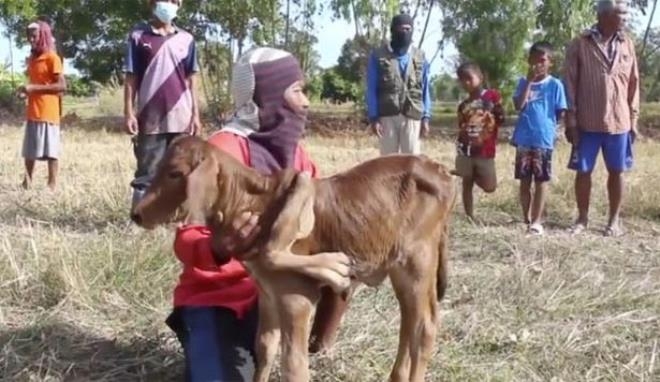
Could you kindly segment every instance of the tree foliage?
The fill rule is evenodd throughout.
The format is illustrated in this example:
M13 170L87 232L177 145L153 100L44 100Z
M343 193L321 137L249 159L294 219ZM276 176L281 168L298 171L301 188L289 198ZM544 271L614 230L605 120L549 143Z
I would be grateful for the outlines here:
M368 53L389 36L389 24L392 16L401 11L410 13L415 19L415 43L421 44L425 28L439 21L430 18L432 9L439 8L442 16L443 43L453 42L459 53L459 61L470 60L479 64L485 73L488 85L499 88L508 100L516 77L526 71L526 49L534 40L547 39L557 48L555 72L560 68L565 47L572 38L595 21L592 0L573 0L569 4L562 0L406 0L185 0L176 22L193 34L199 43L199 62L202 68L202 86L207 100L225 109L230 103L228 92L233 59L255 44L279 47L289 50L298 57L307 76L307 84L313 96L362 102ZM106 83L121 79L121 69L128 32L134 24L149 17L147 0L0 0L0 21L18 44L25 44L24 27L38 16L46 16L53 25L59 53L84 75L76 89L84 92L86 80ZM336 66L323 71L319 66L320 57L314 46L318 43L313 17L323 12L330 12L333 18L346 20L354 26L354 37L344 44ZM653 99L658 99L660 77L659 39L657 30L650 30L640 40L640 67L643 77L644 94ZM440 100L453 96L457 86L444 75L434 81L434 92ZM653 9L657 1L636 0L631 3L637 10ZM443 68L453 74L455 68Z
M475 62L481 67L488 85L499 89L506 95L511 93L514 77L524 68L524 46L535 23L535 5L533 0L503 0L499 1L481 0L466 1L458 0L438 0L439 5L444 14L443 27L443 33L446 38L454 42L463 59Z

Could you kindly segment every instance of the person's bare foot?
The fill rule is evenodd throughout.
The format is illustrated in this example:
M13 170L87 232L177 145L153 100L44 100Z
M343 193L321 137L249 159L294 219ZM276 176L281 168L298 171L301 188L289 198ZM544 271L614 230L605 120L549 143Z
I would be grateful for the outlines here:
M51 191L55 191L57 187L56 182L49 182L47 185L48 189Z
M26 175L26 178L25 176L21 185L24 190L27 190L31 188L31 181Z

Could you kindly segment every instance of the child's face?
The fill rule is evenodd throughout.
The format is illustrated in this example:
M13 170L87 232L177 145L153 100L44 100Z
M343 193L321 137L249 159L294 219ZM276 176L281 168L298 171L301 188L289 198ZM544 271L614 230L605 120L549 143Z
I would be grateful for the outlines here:
M536 73L540 75L544 75L548 73L552 64L551 57L549 54L542 52L537 52L539 53L534 53L529 56L528 61L529 65L534 68Z
M459 77L459 81L463 89L468 93L472 93L480 88L482 83L482 78L481 74L472 70L464 73Z
M284 97L285 101L289 107L296 113L300 115L306 115L309 107L309 100L304 92L304 85L303 81L296 81L285 90Z

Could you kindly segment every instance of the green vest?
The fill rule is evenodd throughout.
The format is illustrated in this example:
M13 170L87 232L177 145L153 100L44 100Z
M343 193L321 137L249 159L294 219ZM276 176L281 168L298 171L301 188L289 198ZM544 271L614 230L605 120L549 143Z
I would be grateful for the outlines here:
M381 117L400 115L401 114L411 119L421 120L424 108L422 91L423 87L422 78L424 59L424 55L422 51L411 45L409 52L410 58L403 78L396 55L389 49L389 45L385 43L375 51L375 56L378 62L379 79L378 86L378 110Z

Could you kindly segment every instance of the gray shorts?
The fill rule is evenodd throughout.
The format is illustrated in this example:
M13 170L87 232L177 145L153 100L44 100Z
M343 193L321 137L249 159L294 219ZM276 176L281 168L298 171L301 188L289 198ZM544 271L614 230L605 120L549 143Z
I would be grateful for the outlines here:
M46 122L32 121L27 121L23 142L22 155L25 159L34 160L45 160L58 159L60 155L61 144L60 135L60 129L59 125Z

